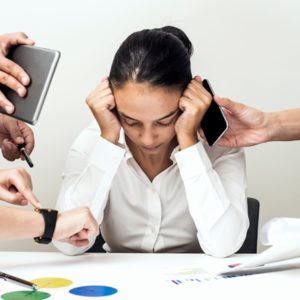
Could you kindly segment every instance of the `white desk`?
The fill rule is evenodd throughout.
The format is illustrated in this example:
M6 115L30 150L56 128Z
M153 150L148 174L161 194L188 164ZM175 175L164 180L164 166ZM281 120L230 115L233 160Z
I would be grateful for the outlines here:
M70 299L92 299L94 298L76 296L69 293L69 289L84 285L103 285L115 287L119 290L116 294L100 298L129 300L140 299L190 299L240 299L280 299L287 298L287 294L294 295L290 299L300 299L300 269L279 272L224 279L214 279L214 272L222 269L230 263L243 261L250 255L238 255L224 259L213 258L202 254L88 254L70 257L56 252L0 252L0 271L29 280L44 277L62 277L73 281L72 286L56 289L42 289L52 295L49 299L57 299L61 300ZM0 280L0 295L10 291L27 290L13 284ZM204 276L208 280L203 280Z

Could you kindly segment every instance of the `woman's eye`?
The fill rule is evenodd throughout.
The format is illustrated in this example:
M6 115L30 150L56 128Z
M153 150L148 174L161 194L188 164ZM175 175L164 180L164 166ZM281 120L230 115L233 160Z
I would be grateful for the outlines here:
M138 126L140 124L137 122L132 122L125 119L123 119L124 123L129 126L133 126L131 127L135 126Z
M173 119L171 122L165 123L158 122L157 125L161 126L165 127L163 126L168 126L172 124L173 123Z
M163 122L157 122L158 127L159 126L164 126L162 127L166 126L170 126L174 121L175 119L176 121L176 117L173 117L172 119L166 122L167 121Z

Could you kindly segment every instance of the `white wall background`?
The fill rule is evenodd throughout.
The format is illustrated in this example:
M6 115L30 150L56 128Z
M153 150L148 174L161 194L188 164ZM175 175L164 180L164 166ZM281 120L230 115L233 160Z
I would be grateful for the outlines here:
M60 184L60 177L70 145L81 129L88 124L92 117L85 104L85 98L95 86L101 76L108 74L114 53L121 42L132 32L146 28L160 27L168 24L180 27L187 33L193 43L195 50L192 60L193 72L209 78L217 94L232 98L267 111L275 111L299 106L300 96L299 84L300 76L300 1L294 0L279 1L275 0L181 0L149 0L105 1L101 0L69 1L55 0L49 1L29 0L23 1L12 0L8 1L0 0L0 33L23 31L36 41L36 45L60 50L62 55L39 121L34 127L36 142L36 146L32 157L35 167L29 170L24 162L6 162L1 156L0 160L1 168L11 168L21 166L27 168L33 179L35 192L46 207L55 206ZM299 217L300 211L300 142L275 142L246 149L248 169L248 194L259 199L261 204L260 225L275 216ZM55 251L53 247L36 245L31 239L21 241L0 241L0 250L31 251Z

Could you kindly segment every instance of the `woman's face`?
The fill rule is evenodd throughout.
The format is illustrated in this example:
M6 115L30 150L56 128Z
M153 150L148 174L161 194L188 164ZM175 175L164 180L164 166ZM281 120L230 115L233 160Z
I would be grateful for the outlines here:
M145 83L137 83L129 82L120 89L114 89L114 95L118 113L121 123L126 135L139 149L145 153L154 154L159 152L169 146L176 133L174 127L176 121L179 115L179 110L178 105L181 94L181 89L161 87L155 87Z

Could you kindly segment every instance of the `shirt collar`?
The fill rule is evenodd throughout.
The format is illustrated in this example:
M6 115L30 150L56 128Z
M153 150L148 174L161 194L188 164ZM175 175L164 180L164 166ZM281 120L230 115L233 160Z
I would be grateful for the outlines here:
M123 128L121 128L120 133L119 141L118 143L121 147L125 149L125 155L124 157L126 161L127 161L132 158L133 158L133 156L127 144L126 145L125 134Z

